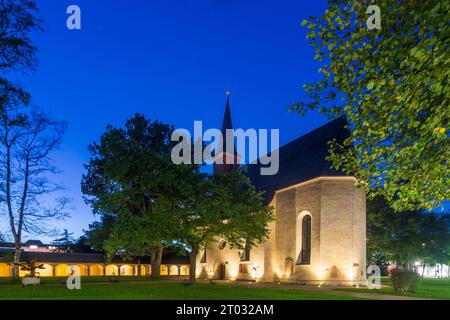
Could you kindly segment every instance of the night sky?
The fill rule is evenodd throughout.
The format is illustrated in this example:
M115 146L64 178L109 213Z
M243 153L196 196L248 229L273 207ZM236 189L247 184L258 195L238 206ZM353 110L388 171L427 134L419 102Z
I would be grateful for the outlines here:
M47 31L33 36L39 51L39 65L35 73L22 80L23 86L33 95L33 103L47 111L55 118L68 121L69 125L62 148L53 156L62 173L55 178L66 187L65 194L73 199L72 217L64 222L54 223L59 228L67 228L79 236L95 218L83 201L80 189L80 180L84 170L82 165L90 160L86 145L98 139L107 124L122 125L127 118L139 111L154 120L158 120L191 130L194 120L202 120L205 127L220 127L226 98L226 89L231 91L231 110L235 128L280 128L281 145L325 123L327 118L312 112L303 118L288 111L289 105L302 95L301 85L317 77L317 65L313 60L314 52L305 39L305 30L299 25L307 16L323 14L327 1L197 0L193 1L141 0L126 1L122 0L37 0ZM71 31L66 28L66 7L71 4L80 5L82 12L82 31Z

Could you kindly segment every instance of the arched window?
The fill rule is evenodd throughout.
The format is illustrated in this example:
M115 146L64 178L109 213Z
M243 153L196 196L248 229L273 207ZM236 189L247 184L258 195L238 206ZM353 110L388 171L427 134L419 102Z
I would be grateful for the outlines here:
M310 215L306 215L302 218L301 227L301 249L299 255L297 259L297 264L305 265L306 264L310 264L311 254L311 217Z

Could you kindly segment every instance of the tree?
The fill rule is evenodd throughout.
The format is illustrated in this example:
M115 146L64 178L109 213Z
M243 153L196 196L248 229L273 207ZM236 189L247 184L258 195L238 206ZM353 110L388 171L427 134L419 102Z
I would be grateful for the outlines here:
M70 251L76 253L100 253L100 251L95 250L92 246L88 244L87 238L84 234L83 236L81 236L70 245Z
M0 113L5 107L22 104L28 105L31 96L16 83L12 83L7 77L18 72L23 74L34 70L37 64L36 53L36 49L31 40L31 33L37 31L42 31L42 21L38 16L38 9L34 0L1 0L0 3Z
M367 247L369 263L375 263L386 260L395 263L397 267L411 268L413 264L421 254L422 241L420 230L420 225L423 214L421 211L406 211L399 214L391 208L385 199L378 197L367 203Z
M183 188L183 200L181 204L167 206L167 211L177 215L179 230L179 241L187 245L190 252L190 270L189 279L193 284L196 280L196 258L201 249L209 247L221 237L232 248L241 250L262 243L268 235L269 231L267 226L269 222L273 220L272 208L265 206L262 193L256 191L247 177L243 175L241 170L236 170L231 172L212 176L196 173L190 177L190 179L180 183Z
M52 241L52 244L56 245L60 247L64 248L65 251L70 251L70 248L73 243L74 243L73 235L74 234L67 231L69 230L65 229L64 230L60 235L59 238L56 239Z
M393 261L399 266L411 269L414 263L418 261L422 261L424 269L427 264L434 264L438 263L443 264L447 263L449 259L450 234L449 229L450 226L448 214L439 214L422 210L406 211L399 214L393 210L383 198L378 197L373 200L369 201L367 207L367 239L368 237L367 247L369 264L375 264L381 267L386 266L386 262Z
M105 242L111 235L114 219L111 215L103 214L100 221L95 221L89 225L88 230L85 230L86 244L90 246L94 251L104 252Z
M42 31L42 21L38 16L38 9L34 0L0 0L0 72L2 74L13 71L21 71L33 69L36 65L36 48L32 45L31 36L32 31Z
M40 274L39 273L37 270L44 269L46 269L45 268L44 264L37 264L36 261L31 261L29 262L22 262L18 263L18 266L21 271L27 272L26 276L29 277L35 277Z
M308 28L307 38L315 49L321 75L320 80L303 85L306 93L302 100L294 104L291 109L303 114L309 110L317 109L331 117L346 114L352 134L343 144L332 143L332 151L329 157L335 167L355 176L368 193L369 199L382 195L395 210L432 209L439 206L448 196L450 183L449 159L450 155L448 98L450 94L449 82L450 40L448 33L450 2L429 0L417 1L380 1L376 3L381 9L381 30L370 30L365 24L369 16L366 12L372 1L330 0L328 8L322 16L309 18L301 23Z
M94 143L89 146L91 154L91 160L85 167L87 172L82 179L82 190L85 196L85 200L93 209L94 213L102 215L103 219L108 216L112 223L106 230L111 232L106 239L102 236L103 246L109 257L119 253L124 256L150 254L152 263L152 277L159 277L161 259L164 246L171 243L174 238L173 232L175 225L171 223L170 216L163 216L159 210L162 199L169 199L173 197L178 197L177 186L180 175L188 169L184 167L173 164L170 157L173 144L170 139L174 128L160 122L147 120L144 116L138 114L126 121L125 128L115 128L109 125L100 139L100 143Z
M450 258L450 222L449 224L450 215L446 214L428 213L423 216L420 224L421 244L420 242L421 254L420 256L423 262L423 272L427 264L447 264Z
M49 234L51 230L44 223L50 219L61 219L68 216L67 210L69 199L63 197L55 199L55 204L47 205L49 195L62 188L49 180L48 176L58 172L50 157L51 153L60 145L67 125L63 122L52 120L44 112L33 110L25 110L19 105L4 105L2 118L0 124L0 168L1 186L0 191L5 202L3 204L6 208L11 233L15 243L14 276L18 276L18 264L20 260L22 233L26 232L32 234Z

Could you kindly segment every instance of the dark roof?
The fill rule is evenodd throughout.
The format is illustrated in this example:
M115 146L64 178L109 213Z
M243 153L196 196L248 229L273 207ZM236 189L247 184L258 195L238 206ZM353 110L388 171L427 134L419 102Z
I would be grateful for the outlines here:
M34 245L38 246L39 247L46 247L50 245L42 243L40 240L29 240L21 244L21 247L25 247L24 246L28 247ZM0 247L15 247L15 243L13 242L0 242ZM55 246L57 246L56 244Z
M328 155L328 141L335 139L341 142L351 134L347 127L347 121L344 117L340 117L298 138L279 148L279 170L277 174L272 176L268 175L264 176L259 173L262 166L258 161L258 164L249 165L246 173L257 190L266 192L264 196L266 203L270 203L276 191L308 180L322 176L344 176L344 174L331 168L330 163L325 159Z
M39 247L44 247L45 245L39 240L29 240L25 242L24 245L27 246L35 245Z
M73 253L63 253L41 252L21 252L21 262L28 262L32 261L54 263L106 263L106 257L102 254Z
M16 245L12 242L0 242L0 247L9 247L14 248L15 246Z
M93 264L97 263L102 264L108 263L105 255L101 254L79 253L33 252L28 252L22 251L21 256L21 262L27 262L34 261L46 263L72 263L81 264L86 263ZM170 252L163 255L162 262L164 264L189 264L189 257L175 254ZM136 258L129 260L122 259L121 257L117 256L112 259L111 263L128 263L137 264L139 260L144 264L150 264L150 257ZM8 252L8 250L1 250L0 255L2 253Z

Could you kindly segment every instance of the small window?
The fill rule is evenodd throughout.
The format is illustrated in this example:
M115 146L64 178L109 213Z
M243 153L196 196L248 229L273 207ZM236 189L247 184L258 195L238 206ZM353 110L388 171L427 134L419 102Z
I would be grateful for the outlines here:
M299 255L297 259L297 264L303 265L307 265L310 264L311 252L311 215L307 215L303 217L302 222L301 238L302 240L301 249Z
M242 261L250 261L250 253L251 245L246 243L245 247L241 254L240 259Z
M203 252L203 254L201 258L200 263L206 263L206 247Z

